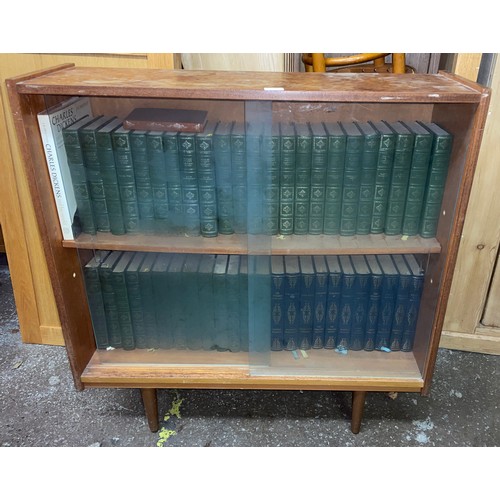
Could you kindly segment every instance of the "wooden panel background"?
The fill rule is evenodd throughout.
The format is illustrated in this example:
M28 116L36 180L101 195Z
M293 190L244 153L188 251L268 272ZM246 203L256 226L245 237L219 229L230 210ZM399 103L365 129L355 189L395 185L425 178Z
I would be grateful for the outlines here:
M58 313L36 222L33 206L30 199L27 181L20 166L21 158L14 131L13 122L8 102L5 79L44 68L55 66L69 62L81 66L149 68L164 68L168 69L181 67L179 55L168 53L142 54L129 53L125 54L14 54L2 53L0 57L0 76L1 84L0 115L0 169L2 181L0 185L0 221L7 254L23 343L31 343L63 345L63 340Z

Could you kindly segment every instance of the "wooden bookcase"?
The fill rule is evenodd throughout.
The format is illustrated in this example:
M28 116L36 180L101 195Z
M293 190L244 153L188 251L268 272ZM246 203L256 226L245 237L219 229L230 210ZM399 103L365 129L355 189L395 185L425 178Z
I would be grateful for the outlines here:
M76 389L88 387L129 387L141 389L150 429L158 430L157 388L210 388L295 389L353 391L352 431L359 433L366 391L407 391L428 394L432 377L466 209L489 102L489 90L454 75L444 73L400 75L227 72L167 70L80 68L67 65L7 80L7 85L20 148L43 243ZM354 120L418 120L435 122L454 135L454 143L436 237L432 239L391 237L383 235L355 236L270 236L263 238L262 247L245 235L191 238L137 235L83 235L72 241L63 242L37 124L37 113L73 95L90 96L95 114L110 114L124 118L133 108L141 106L200 108L207 109L211 119L250 120L260 118L295 121ZM264 252L277 255L378 254L421 254L427 267L413 352L351 352L346 356L334 356L333 351L318 350L305 359L290 361L290 352L268 352L264 368L251 353L204 352L165 350L105 351L96 348L81 267L96 249L165 252L244 254Z

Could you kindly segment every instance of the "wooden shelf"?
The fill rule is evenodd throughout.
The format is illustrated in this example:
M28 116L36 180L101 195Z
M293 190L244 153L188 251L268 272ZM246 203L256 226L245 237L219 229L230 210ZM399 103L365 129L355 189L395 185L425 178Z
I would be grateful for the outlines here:
M378 235L359 235L351 237L331 235L292 235L288 236L232 235L220 235L214 238L192 237L182 235L176 236L133 234L118 236L107 233L100 233L96 235L81 234L76 240L63 240L63 246L69 248L111 250L146 251L157 252L244 254L263 254L316 255L339 254L390 254L407 253L420 254L440 253L442 247L435 238L410 237Z

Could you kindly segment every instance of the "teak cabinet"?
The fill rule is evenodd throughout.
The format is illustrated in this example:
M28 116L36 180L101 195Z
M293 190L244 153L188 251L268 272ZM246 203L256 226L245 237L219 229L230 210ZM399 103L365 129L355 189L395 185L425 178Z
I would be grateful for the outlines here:
M428 394L431 381L465 213L489 102L489 89L450 74L423 75L319 74L80 68L68 65L7 80L15 123L61 321L65 343L76 387L140 387L151 430L158 430L157 388L210 388L295 389L353 391L352 430L358 433L367 391L407 391ZM90 96L94 115L125 117L136 107L200 109L208 112L208 120L268 126L279 123L302 124L372 122L411 122L436 123L454 137L435 237L371 234L248 234L244 231L210 238L163 232L141 232L120 236L103 232L92 235L82 233L73 240L63 241L37 123L37 113L72 96ZM281 256L413 255L425 273L413 347L410 351L312 349L305 351L271 350L269 320L259 308L263 295L270 294L271 274L264 271L264 280L248 271L248 347L235 352L225 349L198 350L186 349L97 349L87 299L83 267L102 250L197 255ZM234 300L230 293L216 300ZM254 205L248 201L249 216ZM248 162L248 172L256 164ZM192 316L202 313L193 309Z

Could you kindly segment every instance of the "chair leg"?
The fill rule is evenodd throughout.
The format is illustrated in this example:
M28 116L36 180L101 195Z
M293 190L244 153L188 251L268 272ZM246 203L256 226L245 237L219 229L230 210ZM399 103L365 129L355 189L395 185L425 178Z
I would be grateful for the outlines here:
M359 433L364 409L364 405L366 396L366 391L352 391L352 410L351 429L354 434Z
M393 53L392 55L393 73L400 74L404 74L406 71L405 54L403 53Z
M157 432L159 429L159 419L157 397L157 393L156 389L143 388L141 391L142 398L149 427L152 432Z
M313 69L314 72L326 72L326 67L324 54L322 53L313 53L312 55Z

